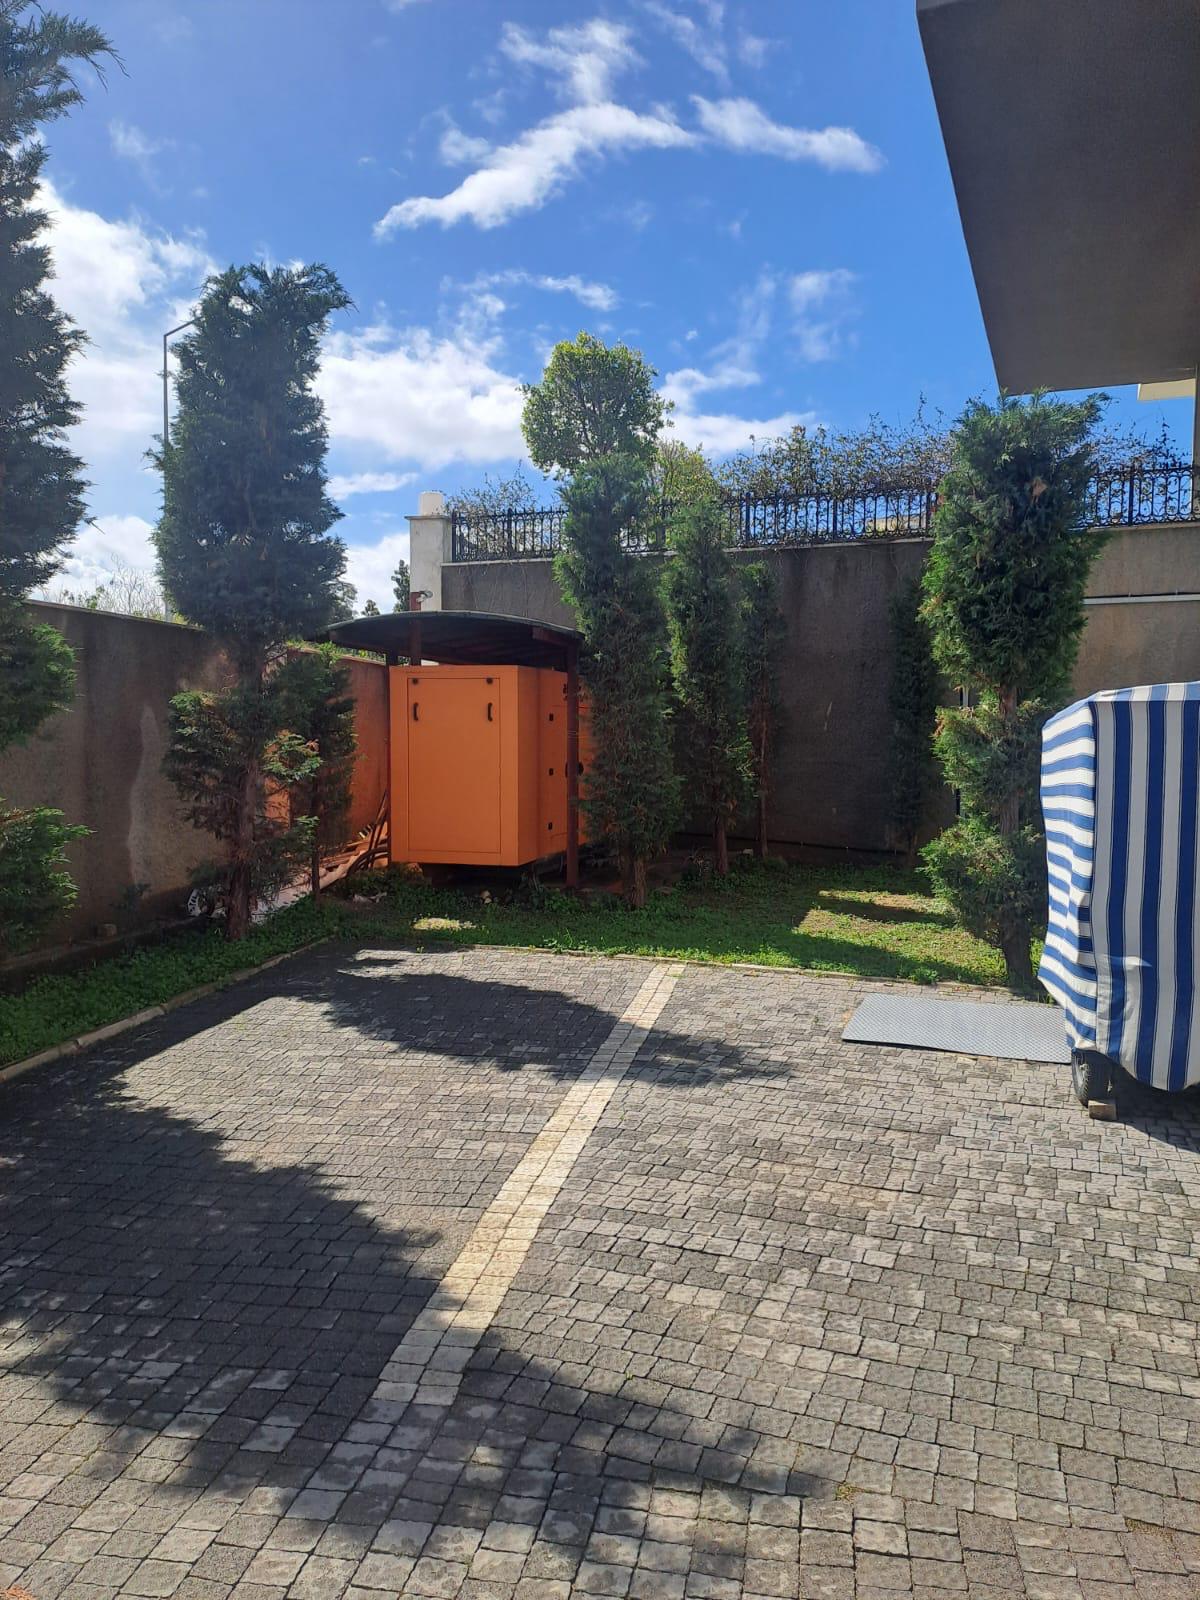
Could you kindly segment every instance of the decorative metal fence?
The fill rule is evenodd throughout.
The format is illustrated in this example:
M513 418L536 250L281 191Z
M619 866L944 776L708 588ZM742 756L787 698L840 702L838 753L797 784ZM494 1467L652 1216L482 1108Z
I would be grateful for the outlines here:
M734 544L740 548L773 548L866 540L894 540L930 536L938 496L933 485L885 485L847 495L815 492L804 496L730 497L722 502ZM1098 473L1089 486L1090 521L1096 526L1143 525L1200 520L1200 468L1185 464L1144 466L1134 463ZM452 511L452 561L463 562L549 557L559 549L565 512L562 506L494 511L457 508ZM672 506L665 502L628 544L635 549L663 550Z
M511 509L495 512L487 512L455 508L452 512L452 561L457 562L546 557L553 555L559 548L565 511L562 506L528 509Z
M1164 465L1145 465L1136 462L1096 474L1089 491L1093 523L1098 526L1142 525L1200 520L1200 466L1183 463Z

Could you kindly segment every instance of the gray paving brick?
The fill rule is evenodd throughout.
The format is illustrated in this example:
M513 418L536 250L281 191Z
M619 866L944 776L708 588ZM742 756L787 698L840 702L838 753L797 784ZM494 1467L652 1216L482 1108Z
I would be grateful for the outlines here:
M7 1160L0 1224L0 1578L47 1600L176 1595L182 1600L363 1600L388 1594L543 1600L602 1593L648 1600L870 1600L889 1595L1170 1600L1200 1579L1200 1112L1196 1097L1125 1096L1121 1122L1103 1127L1078 1115L1056 1070L842 1045L841 1022L861 990L846 981L690 968L680 977L648 1037L613 1026L652 970L645 964L485 951L427 953L330 951L292 964L1 1090ZM607 1041L626 1068L519 1235L491 1207ZM486 1216L500 1217L480 1264L501 1263L502 1290L473 1322L455 1276Z

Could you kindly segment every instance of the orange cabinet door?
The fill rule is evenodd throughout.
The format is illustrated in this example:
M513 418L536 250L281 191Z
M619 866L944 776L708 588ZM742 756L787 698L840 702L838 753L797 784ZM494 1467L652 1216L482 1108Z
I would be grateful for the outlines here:
M408 830L410 859L453 859L460 851L467 859L480 854L497 854L501 848L501 684L484 676L443 678L415 674L407 683L408 789Z

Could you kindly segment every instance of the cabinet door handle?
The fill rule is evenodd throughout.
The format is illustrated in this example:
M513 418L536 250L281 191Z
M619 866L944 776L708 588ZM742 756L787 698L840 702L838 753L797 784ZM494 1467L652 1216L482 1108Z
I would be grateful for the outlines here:
M493 720L493 702L489 701L487 704L487 720L492 723Z
M419 703L414 701L412 705L412 720L415 722L419 721L418 708L419 710Z

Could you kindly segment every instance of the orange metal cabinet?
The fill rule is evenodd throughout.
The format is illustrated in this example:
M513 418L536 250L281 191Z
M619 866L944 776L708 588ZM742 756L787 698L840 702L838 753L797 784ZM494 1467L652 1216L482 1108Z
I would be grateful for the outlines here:
M390 854L392 861L509 866L522 865L566 848L566 674L548 669L512 666L423 665L390 668Z

